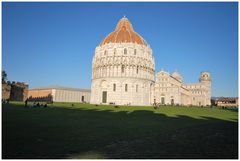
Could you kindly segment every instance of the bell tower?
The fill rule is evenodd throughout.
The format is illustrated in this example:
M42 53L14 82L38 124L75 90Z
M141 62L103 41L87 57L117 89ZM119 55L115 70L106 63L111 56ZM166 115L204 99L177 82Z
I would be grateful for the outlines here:
M211 76L209 72L202 72L200 78L199 77L199 82L204 86L205 86L206 97L205 99L206 105L211 105L211 80L212 82Z

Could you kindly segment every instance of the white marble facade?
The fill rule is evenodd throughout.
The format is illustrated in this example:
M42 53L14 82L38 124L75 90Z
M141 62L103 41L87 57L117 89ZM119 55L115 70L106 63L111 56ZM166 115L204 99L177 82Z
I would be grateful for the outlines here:
M90 103L95 104L105 104L128 105L135 105L146 106L151 105L154 103L166 104L193 105L201 106L210 105L211 89L211 78L209 73L203 72L200 77L200 82L195 84L189 85L184 85L182 76L176 72L171 75L163 70L156 74L156 82L154 78L155 68L155 63L151 48L143 38L133 30L132 26L129 20L124 17L119 21L115 30L106 37L100 45L96 47L95 54L92 61L92 74L91 97Z
M207 72L202 72L198 83L189 84L185 84L184 85L182 76L179 73L175 72L172 74L162 70L156 74L156 81L154 85L154 96L152 101L156 103L171 105L186 105L191 106L189 105L198 106L206 106L210 105L211 93L211 77L209 73Z
M96 48L96 53L93 59L92 73L91 102L95 104L104 103L110 103L122 105L150 105L150 101L151 97L150 92L151 88L153 88L154 78L154 60L151 49L147 46L140 45L131 43L111 43L100 47L102 46ZM105 102L103 99L104 95L104 91L107 92L107 97Z

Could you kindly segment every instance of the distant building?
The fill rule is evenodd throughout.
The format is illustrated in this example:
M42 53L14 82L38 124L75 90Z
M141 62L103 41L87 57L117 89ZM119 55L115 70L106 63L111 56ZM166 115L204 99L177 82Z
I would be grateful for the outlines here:
M3 82L2 85L2 99L5 100L10 99L8 100L15 101L25 101L27 99L28 91L28 84L23 82L17 82L11 81L13 82L7 81L9 82Z
M215 102L216 106L223 107L238 107L239 105L237 96L236 98L222 97L220 98L215 99Z
M88 102L86 103L90 102L90 99L91 91L86 89L72 88L57 86L48 86L50 87L46 87L40 88L30 89L28 93L28 97L30 101L45 101L62 102Z
M153 102L159 103L162 104L177 105L175 104L181 105L185 105L204 106L211 105L211 77L209 73L207 72L202 72L200 76L199 81L198 83L188 84L184 84L183 82L183 78L179 73L175 72L171 74L165 71L162 70L156 74L156 81L154 85L154 89L153 91L154 95Z

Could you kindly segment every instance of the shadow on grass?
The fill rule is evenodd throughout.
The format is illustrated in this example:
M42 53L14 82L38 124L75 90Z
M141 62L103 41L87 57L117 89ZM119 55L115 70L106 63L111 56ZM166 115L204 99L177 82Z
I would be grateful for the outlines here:
M238 123L209 117L203 117L200 119L195 119L187 116L179 115L176 117L170 117L163 114L145 110L139 110L128 113L124 111L117 112L113 110L83 109L79 108L34 108L36 109L25 108L21 105L3 105L2 140L2 153L4 159L27 158L37 159L64 158L80 158L84 159L91 158L127 158L131 159L156 158L238 158Z
M238 108L228 108L224 110L234 111L232 112L238 112Z

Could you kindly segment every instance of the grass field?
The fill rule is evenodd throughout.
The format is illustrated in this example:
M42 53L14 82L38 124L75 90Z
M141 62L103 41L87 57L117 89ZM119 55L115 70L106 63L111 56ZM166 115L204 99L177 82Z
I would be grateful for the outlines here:
M116 108L112 106L98 106L86 104L78 104L56 103L46 108L25 108L23 103L15 102L10 104L2 106L2 155L3 159L10 158L40 158L80 158L86 159L89 158L116 158L134 158L138 159L145 158L232 158L238 158L238 110L233 110L210 108L182 107L168 107L166 106L156 110L151 107L122 107Z

